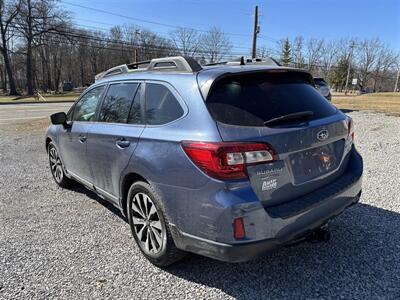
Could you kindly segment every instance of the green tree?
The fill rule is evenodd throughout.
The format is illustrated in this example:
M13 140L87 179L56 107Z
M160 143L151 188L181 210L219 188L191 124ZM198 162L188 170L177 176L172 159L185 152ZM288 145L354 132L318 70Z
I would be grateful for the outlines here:
M289 66L292 61L291 50L291 48L290 43L288 38L287 37L283 43L281 59L282 64L285 66Z

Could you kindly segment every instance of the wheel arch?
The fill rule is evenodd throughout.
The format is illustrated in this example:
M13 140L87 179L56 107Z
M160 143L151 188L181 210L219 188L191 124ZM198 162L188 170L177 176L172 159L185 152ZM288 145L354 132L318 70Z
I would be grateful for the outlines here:
M137 173L132 172L127 174L121 179L120 192L121 197L120 199L120 203L122 211L125 216L127 216L127 198L129 190L132 184L138 181L142 181L148 183L150 182L141 175Z
M46 137L45 145L46 149L46 153L48 151L48 147L51 141L52 143L53 141L50 137Z

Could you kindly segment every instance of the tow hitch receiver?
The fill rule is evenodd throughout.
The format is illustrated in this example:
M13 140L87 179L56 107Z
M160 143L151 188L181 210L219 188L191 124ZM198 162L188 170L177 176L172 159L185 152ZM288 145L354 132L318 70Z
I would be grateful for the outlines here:
M315 243L320 242L327 242L329 241L331 237L331 233L330 232L327 224L323 226L318 228L310 234L307 238L308 241L311 242Z

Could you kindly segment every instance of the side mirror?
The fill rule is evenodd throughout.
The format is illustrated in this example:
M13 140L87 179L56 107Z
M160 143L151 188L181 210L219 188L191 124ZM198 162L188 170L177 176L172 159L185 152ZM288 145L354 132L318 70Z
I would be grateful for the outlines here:
M59 113L52 114L50 117L51 123L55 125L61 125L66 126L67 124L67 114L66 116L65 112L57 112Z

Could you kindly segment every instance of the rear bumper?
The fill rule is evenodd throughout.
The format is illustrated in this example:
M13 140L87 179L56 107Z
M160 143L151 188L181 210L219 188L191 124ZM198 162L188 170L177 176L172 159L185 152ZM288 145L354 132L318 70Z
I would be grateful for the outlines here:
M258 227L262 226L274 229L268 230L270 238L254 241L240 241L233 243L223 243L199 237L182 232L173 226L171 230L177 247L184 250L227 262L240 262L247 261L277 248L292 244L303 239L314 230L322 226L341 213L348 207L358 202L361 194L361 188L363 167L362 158L355 149L353 149L348 171L339 179L328 187L324 187L324 193L310 195L294 200L279 207L269 208L264 209L264 221L255 225ZM264 228L255 228L266 231Z

